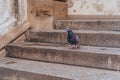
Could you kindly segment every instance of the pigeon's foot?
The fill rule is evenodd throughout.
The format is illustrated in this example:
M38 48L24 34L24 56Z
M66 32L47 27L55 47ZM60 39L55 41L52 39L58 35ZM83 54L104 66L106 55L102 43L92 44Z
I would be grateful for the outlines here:
M69 45L70 49L72 46L73 45Z
M75 49L77 49L81 47L77 45L76 46L75 44Z
M79 49L80 47L81 46L75 45L69 45L70 49Z
M75 49L75 45L69 45L70 50L71 49Z

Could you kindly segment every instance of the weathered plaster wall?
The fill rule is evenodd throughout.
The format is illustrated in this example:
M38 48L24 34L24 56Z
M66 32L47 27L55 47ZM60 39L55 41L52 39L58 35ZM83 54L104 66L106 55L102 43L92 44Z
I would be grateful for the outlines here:
M1 5L0 6L0 36L3 35L8 32L14 27L16 26L16 23L18 25L22 23L26 20L27 20L27 0L0 0ZM16 3L17 2L19 3Z
M20 24L24 23L27 19L27 0L18 0L18 4L19 2L18 6L19 10L18 8L18 24Z
M69 9L68 14L71 15L120 15L120 0L68 0L69 3L68 4L70 5L68 11Z
M2 35L7 32L8 32L8 29L6 28L13 26L15 21L16 21L15 17L14 14L15 16L13 8L14 6L14 0L0 0L0 4L1 2L0 7L0 35Z
M120 0L69 0L67 1L68 5L68 14L71 15L120 15ZM19 24L20 24L26 21L27 19L27 0L18 0L18 2L19 3L17 7L19 8L17 9L16 10L18 10L18 13L14 13L16 12L15 10L15 1L17 1L17 0L0 0L1 5L0 6L0 35L2 35L6 33L10 30L11 27L15 27L16 21L18 25ZM53 19L51 18L47 19L50 21ZM34 24L39 23L41 22L40 21L39 21ZM32 0L32 1L36 1L37 3L37 0ZM32 5L32 6L36 6L34 5L36 4ZM38 24L38 25L39 26L41 24ZM44 1L46 0L42 0ZM49 1L51 0L47 0ZM43 23L42 21L41 23ZM45 24L47 24L46 22ZM39 1L41 0L38 0Z
M53 21L57 19L66 19L67 17L67 11L68 13L67 9L67 5L66 3L50 0L28 0L28 18L31 24L32 29L35 30L53 30Z

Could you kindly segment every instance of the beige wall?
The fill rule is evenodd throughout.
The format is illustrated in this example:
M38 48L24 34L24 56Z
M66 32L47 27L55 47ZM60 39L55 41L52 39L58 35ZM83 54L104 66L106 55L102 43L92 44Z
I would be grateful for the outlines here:
M14 0L0 0L1 5L0 6L0 36L8 32L8 29L6 28L11 28L9 27L13 26L16 21L16 19L14 15L15 15L14 12L13 8L14 4Z
M67 5L66 3L50 0L28 0L28 18L31 24L31 28L34 30L39 30L37 31L42 30L42 31L45 30L53 30L53 21L57 19L67 19L67 11L68 13L67 9Z
M68 14L71 15L120 15L120 0L69 0L69 6L70 4L68 11L69 9Z
M17 2L16 4L17 0L0 0L1 5L0 6L0 36L2 36L8 32L16 26L18 26L16 24L20 25L20 24L24 23L27 19L27 0L18 0L18 4Z
M18 19L19 17L18 22L18 24L21 24L25 22L26 20L27 22L27 0L18 0L19 5L18 3L19 8L18 6L19 10L18 9L19 14L18 12Z

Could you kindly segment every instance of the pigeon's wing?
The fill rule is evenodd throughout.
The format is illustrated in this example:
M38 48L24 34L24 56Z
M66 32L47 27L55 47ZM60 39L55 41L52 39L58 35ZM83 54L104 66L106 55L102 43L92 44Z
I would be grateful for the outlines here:
M76 36L76 40L79 41L80 40L77 34Z
M74 33L71 37L72 42L73 41L76 40L76 35Z
M73 41L79 41L79 39L78 35L74 34L71 39Z

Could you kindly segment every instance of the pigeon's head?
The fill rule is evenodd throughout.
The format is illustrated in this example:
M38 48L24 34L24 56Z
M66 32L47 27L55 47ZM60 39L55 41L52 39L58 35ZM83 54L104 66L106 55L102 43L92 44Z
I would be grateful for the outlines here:
M72 30L70 28L66 28L67 33L68 32Z

